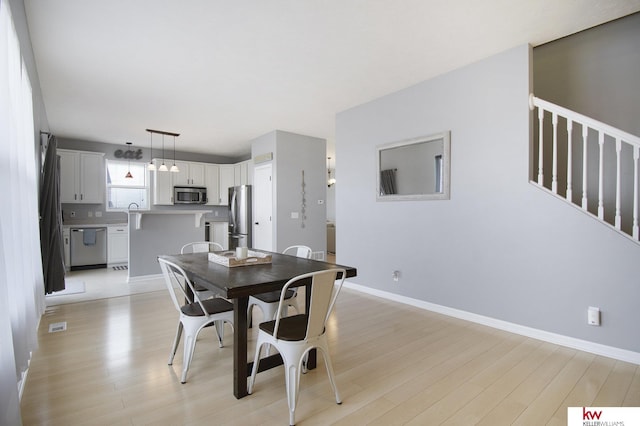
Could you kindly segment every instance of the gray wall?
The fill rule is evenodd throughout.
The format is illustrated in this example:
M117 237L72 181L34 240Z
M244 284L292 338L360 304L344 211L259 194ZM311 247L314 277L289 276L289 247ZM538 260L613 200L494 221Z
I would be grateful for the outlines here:
M327 193L326 144L324 139L277 130L252 141L252 157L270 152L274 152L273 167L273 192L275 216L273 238L275 251L281 251L290 245L301 244L311 247L313 251L326 251L326 207L325 202ZM291 212L298 212L301 218L302 190L302 173L303 169L305 174L306 221L304 229L301 225L301 219L291 219ZM322 200L323 204L318 204L318 200Z
M614 126L640 137L640 46L640 13L631 15L537 47L533 51L534 89L537 96Z
M521 46L338 114L337 119L337 156L342 164L336 189L337 243L337 262L358 267L357 284L545 331L633 351L640 352L640 311L636 306L640 296L637 275L637 263L640 247L528 183L530 127L528 97L531 87L529 46ZM375 145L451 130L451 200L375 202ZM599 306L602 312L602 327L587 326L586 319L587 306ZM401 270L400 282L394 284L391 273L395 270Z
M640 137L640 17L640 13L631 15L537 47L533 49L533 66L534 92L536 96L601 121ZM621 166L621 191L623 195L621 205L622 229L631 235L633 212L633 170L632 151L629 146L623 146ZM605 220L614 225L615 218L616 166L615 142L609 138L605 139L604 161L604 198ZM591 171L587 187L589 210L597 215L598 193L598 164L599 158L598 135L591 130L588 143L588 167ZM582 195L582 150L581 128L576 125L573 132L572 154L573 158L572 173L573 201L580 204ZM567 183L567 157L566 122L560 119L558 139L558 185L560 194L564 196ZM545 186L551 187L552 143L545 145ZM551 141L551 117L546 116L546 140ZM537 156L533 156L532 177L537 177Z
M203 223L195 227L195 214L143 214L141 222L141 229L134 228L135 220L130 221L129 232L129 278L138 278L149 275L161 274L161 270L156 257L162 254L179 254L182 246L188 242L197 241L204 241L205 228Z

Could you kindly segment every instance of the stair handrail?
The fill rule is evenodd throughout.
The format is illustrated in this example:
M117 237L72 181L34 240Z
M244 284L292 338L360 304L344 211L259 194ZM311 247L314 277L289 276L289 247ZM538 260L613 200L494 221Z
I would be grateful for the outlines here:
M634 135L617 128L556 104L537 97L536 98L532 92L529 97L529 107L532 112L536 106L552 113L556 112L557 114L594 129L600 129L605 133L611 136L621 139L635 147L640 147L640 137Z

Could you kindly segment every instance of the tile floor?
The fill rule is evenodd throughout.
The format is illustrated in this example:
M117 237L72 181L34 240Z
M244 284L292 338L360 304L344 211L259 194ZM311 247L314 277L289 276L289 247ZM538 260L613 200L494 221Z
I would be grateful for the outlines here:
M128 270L115 270L111 267L106 268L75 271L68 271L66 275L66 280L82 281L85 285L85 291L81 293L58 295L50 295L46 296L46 300L47 306L52 306L70 303L107 298L118 297L147 292L165 290L165 284L161 277L143 281L127 282Z

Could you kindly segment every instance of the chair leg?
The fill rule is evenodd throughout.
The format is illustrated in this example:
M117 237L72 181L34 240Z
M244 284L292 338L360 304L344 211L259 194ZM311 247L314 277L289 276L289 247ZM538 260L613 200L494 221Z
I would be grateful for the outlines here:
M260 358L260 354L263 342L259 341L256 344L256 350L253 363L252 372L248 383L247 390L248 394L252 394L256 375L258 370Z
M194 353L196 344L197 336L197 331L191 330L187 330L185 334L184 347L183 365L183 369L181 379L181 383L186 383L186 379L188 370Z
M172 365L173 361L182 333L183 329L183 325L182 322L179 322L177 328L176 336L175 336L171 352L169 357L168 364L168 365Z
M326 348L319 347L318 349L322 352L323 357L329 380L332 389L335 395L337 405L338 404L342 404L341 398L335 382L335 378L334 373L332 367L332 362L330 357L329 352Z
M219 347L221 348L223 347L224 329L224 321L220 320L221 321L215 321L214 324L214 328L215 328L219 343Z
M295 425L295 412L298 396L300 377L300 371L301 359L295 364L288 364L286 359L285 361L285 378L290 421L290 425Z

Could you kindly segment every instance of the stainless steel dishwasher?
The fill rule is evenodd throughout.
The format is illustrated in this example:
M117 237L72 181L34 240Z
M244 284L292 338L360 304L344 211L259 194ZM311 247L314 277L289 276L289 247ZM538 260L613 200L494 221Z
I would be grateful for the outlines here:
M107 227L71 227L70 232L70 270L101 268L107 267Z

